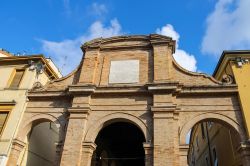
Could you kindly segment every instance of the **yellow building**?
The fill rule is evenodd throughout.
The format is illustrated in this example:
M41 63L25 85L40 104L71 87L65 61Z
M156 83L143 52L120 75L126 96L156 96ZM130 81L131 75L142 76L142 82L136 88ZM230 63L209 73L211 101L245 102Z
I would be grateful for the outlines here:
M27 99L26 95L28 90L35 86L38 86L46 84L49 81L56 78L60 78L62 76L59 71L50 59L46 59L43 55L21 56L15 56L8 52L0 48L0 166L5 165L11 148L11 143L17 132L18 126L25 109Z
M249 64L250 56L250 50L242 50L238 51L224 51L221 56L219 61L213 74L213 78L214 77L218 80L228 84L232 83L236 83L238 86L239 100L241 105L241 109L243 113L245 122L246 129L248 134L248 139L250 139L250 86L250 62Z
M195 125L192 130L190 141L188 157L188 165L191 166L239 166L243 165L240 154L238 150L240 143L240 139L233 129L228 128L221 124L212 122L202 122Z
M216 165L225 166L238 166L242 165L240 158L240 154L241 144L239 136L235 132L230 126L226 126L222 124L216 122L211 119L211 121L208 121L197 123L192 129L190 140L188 155L188 164L191 166L199 165L197 166L218 166ZM238 95L242 113L244 118L245 127L247 131L248 140L250 137L250 104L249 100L250 96L250 62L249 64L250 56L250 51L246 50L242 50L238 51L224 51L221 56L219 61L213 74L213 77L220 81L224 84L237 84L238 88Z

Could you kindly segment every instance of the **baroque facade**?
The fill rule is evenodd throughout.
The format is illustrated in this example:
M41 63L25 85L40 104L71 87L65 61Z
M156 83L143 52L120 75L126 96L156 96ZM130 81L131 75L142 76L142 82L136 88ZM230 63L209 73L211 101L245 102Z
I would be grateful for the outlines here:
M28 104L15 139L12 143L12 148L7 165L16 165L23 156L23 151L31 140L31 135L36 127L43 123L49 122L57 127L58 135L54 156L50 161L51 165L80 165L84 166L97 165L129 165L133 161L136 165L157 166L182 166L187 165L187 155L189 147L186 143L186 135L195 124L208 120L218 122L235 131L239 137L241 143L239 147L242 162L244 166L250 165L248 134L245 129L245 124L239 102L237 85L233 83L223 83L207 75L188 71L179 66L172 57L175 50L175 42L169 37L153 34L152 35L130 36L122 36L96 39L82 45L83 57L77 69L65 77L51 82L42 87L33 88L28 94ZM29 155L24 156L29 159Z

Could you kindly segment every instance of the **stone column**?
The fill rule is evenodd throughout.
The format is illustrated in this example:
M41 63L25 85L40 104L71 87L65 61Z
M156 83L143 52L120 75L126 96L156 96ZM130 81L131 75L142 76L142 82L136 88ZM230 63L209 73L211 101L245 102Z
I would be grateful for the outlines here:
M180 166L188 166L187 159L188 152L189 148L189 145L187 144L183 144L185 145L179 145L179 154L180 162Z
M143 143L143 145L145 153L145 166L153 166L153 148L151 144L152 143L148 143L147 142Z
M91 164L93 153L94 152L96 148L96 144L92 142L83 142L82 145L82 153L81 162L81 166L91 166Z
M68 110L70 114L69 119L66 136L64 145L63 150L61 161L61 165L63 166L67 166L71 165L73 166L80 165L81 157L81 150L82 142L84 134L85 127L86 125L87 119L86 119L90 111L89 109L85 108L86 109L79 107L81 108L72 108L68 109Z
M18 159L20 155L20 154L24 148L26 144L27 143L22 142L21 140L15 139L14 139L12 143L11 153L10 154L7 164L9 166L16 166L17 164Z

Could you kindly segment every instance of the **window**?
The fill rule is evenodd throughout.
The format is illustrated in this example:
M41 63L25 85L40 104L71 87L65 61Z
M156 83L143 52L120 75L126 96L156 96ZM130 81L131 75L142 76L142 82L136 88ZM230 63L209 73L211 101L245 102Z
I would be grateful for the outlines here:
M9 85L10 88L18 88L22 79L23 75L24 75L24 71L26 70L22 69L16 69L12 75L11 80L9 81L11 81Z
M204 126L202 122L201 124L202 136L203 140L205 137Z
M199 149L199 140L198 136L196 136L196 140L197 152Z
M206 162L206 166L210 166L209 162L208 157L205 157Z
M208 123L208 127L211 128L213 126L214 122L206 122Z
M0 106L0 136L1 136L3 131L8 118L8 116L12 107L10 106Z
M218 166L218 160L216 150L214 147L212 153L213 151L213 158L214 166Z

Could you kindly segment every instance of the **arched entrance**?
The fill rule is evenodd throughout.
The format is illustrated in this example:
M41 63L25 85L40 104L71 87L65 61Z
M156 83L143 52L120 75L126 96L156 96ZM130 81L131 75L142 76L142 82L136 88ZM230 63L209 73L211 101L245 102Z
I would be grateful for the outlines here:
M27 161L26 162L26 166L33 166L31 165L43 166L45 165L50 166L57 165L57 145L59 141L59 130L55 124L56 123L50 122L41 122L41 123L34 125L31 130L27 137L28 144L26 150Z
M143 142L145 142L145 137L141 130L136 126L130 123L126 122L115 122L103 128L99 133L95 141L95 143L97 146L96 150L92 158L92 166L132 166L130 165L145 166L145 155L143 146Z
M25 165L28 166L34 166L32 165L42 166L46 165L47 166L51 166L58 165L58 157L57 146L59 142L59 129L54 122L45 121L41 122L37 122L35 121L31 128L30 132L27 135L25 143L26 142L27 142L25 147L24 148L22 153L19 158L19 164L23 166Z
M240 166L244 164L241 159L241 155L239 152L239 148L241 143L241 139L240 134L232 125L225 122L224 120L212 119L205 119L201 120L194 125L189 132L186 137L186 143L189 144L188 157L188 166L199 165L217 166L220 165L224 166L235 165Z

